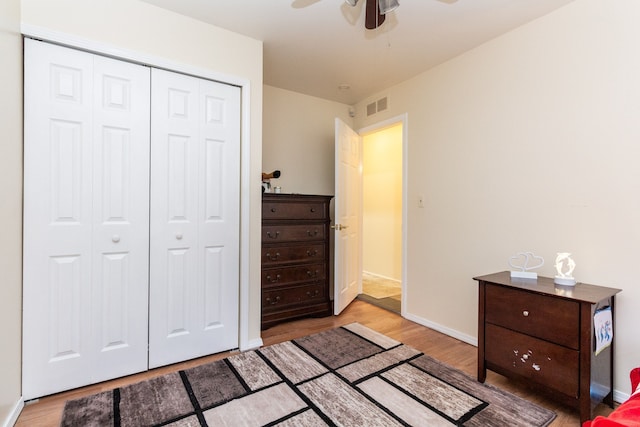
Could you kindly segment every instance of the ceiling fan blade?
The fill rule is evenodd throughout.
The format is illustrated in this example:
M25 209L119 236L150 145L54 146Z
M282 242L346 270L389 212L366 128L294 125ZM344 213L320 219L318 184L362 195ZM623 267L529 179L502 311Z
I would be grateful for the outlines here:
M367 0L366 4L365 23L365 29L374 29L381 25L385 20L386 16L380 13L378 4L378 0Z

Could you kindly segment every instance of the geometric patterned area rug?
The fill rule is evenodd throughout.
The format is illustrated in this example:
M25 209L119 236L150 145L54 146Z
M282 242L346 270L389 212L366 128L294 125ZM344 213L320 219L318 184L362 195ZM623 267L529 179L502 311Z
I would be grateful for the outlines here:
M524 426L547 426L555 417L555 413L497 388L479 382L458 370L451 368L416 350L357 323L286 342L234 355L224 359L105 392L66 402L61 425L66 426L315 426Z

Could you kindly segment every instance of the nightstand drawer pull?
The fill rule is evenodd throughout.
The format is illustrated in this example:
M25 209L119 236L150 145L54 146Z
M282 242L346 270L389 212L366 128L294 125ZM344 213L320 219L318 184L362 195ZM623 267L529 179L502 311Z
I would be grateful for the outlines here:
M267 231L267 236L272 239L277 239L279 236L280 232L278 231L276 231L273 235L271 231Z
M529 315L529 311L526 310L525 309L522 313L524 317L528 317Z
M319 290L316 289L313 293L311 291L307 291L306 293L309 298L314 298L318 296L319 296Z

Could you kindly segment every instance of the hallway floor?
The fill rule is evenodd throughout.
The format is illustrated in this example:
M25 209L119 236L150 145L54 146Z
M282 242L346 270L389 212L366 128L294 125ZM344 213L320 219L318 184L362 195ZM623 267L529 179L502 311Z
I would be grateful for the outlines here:
M363 287L363 293L358 296L358 298L372 304L396 313L401 313L401 284L400 282L384 278L364 272L362 281Z

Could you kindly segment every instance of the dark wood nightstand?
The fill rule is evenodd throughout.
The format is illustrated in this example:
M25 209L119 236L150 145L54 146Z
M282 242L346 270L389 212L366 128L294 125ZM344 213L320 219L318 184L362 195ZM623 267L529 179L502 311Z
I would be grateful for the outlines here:
M511 278L509 271L473 278L479 282L478 367L478 381L485 382L487 368L507 377L523 381L526 385L579 410L581 423L591 418L593 408L603 401L613 408L613 343L595 356L594 315L597 310L610 307L613 319L615 295L621 290L612 288L579 283L574 286L557 286L551 278L541 277L530 279Z

